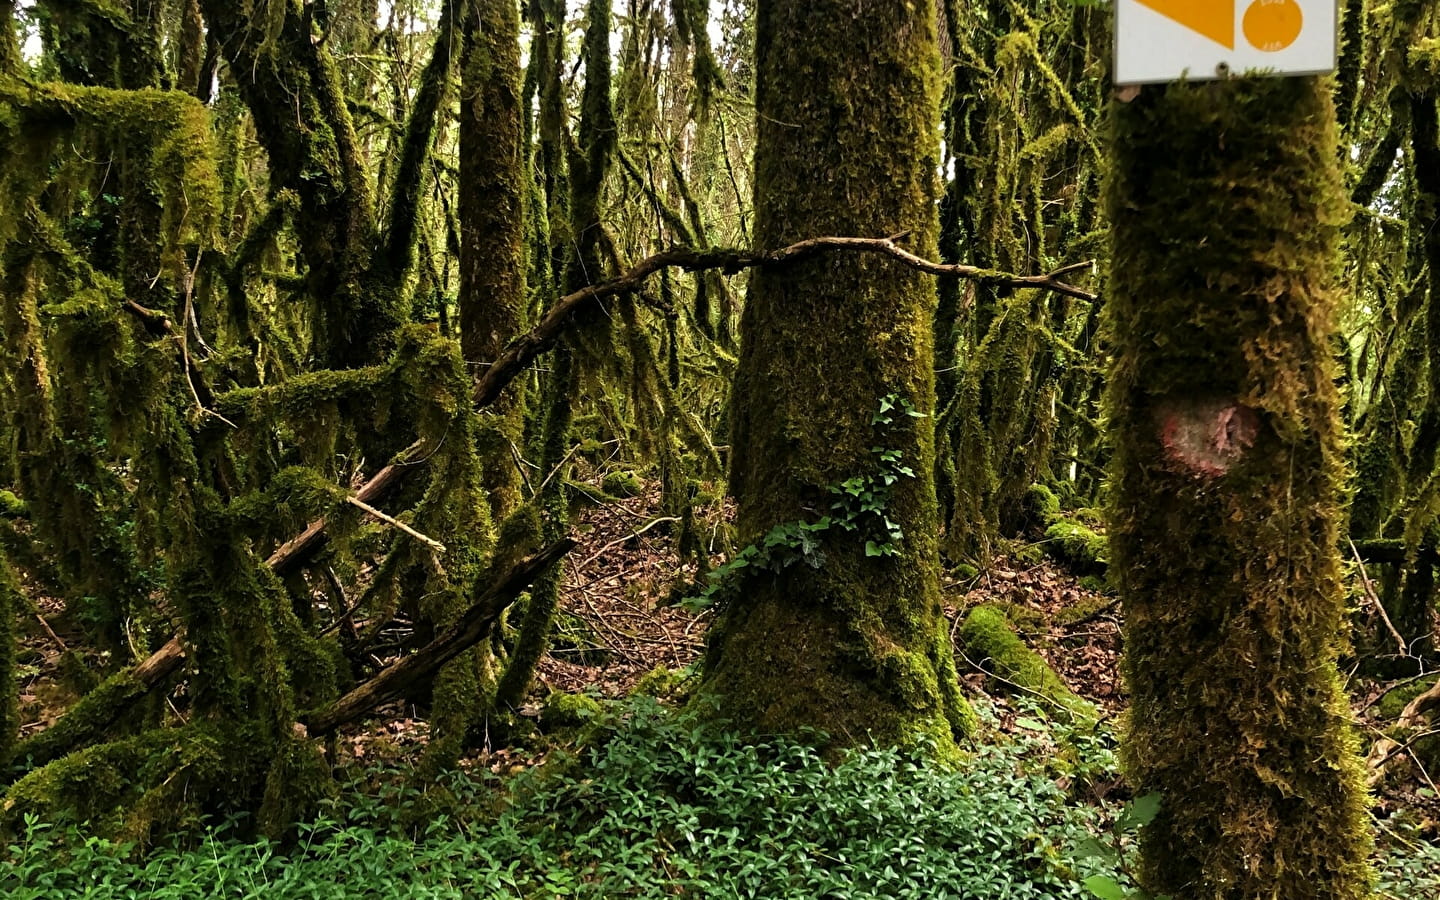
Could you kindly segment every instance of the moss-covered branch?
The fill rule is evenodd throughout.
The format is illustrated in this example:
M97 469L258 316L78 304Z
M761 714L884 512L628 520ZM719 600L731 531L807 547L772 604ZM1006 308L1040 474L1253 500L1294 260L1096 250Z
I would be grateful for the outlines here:
M1040 288L1092 300L1095 296L1062 280L1065 275L1092 268L1092 262L1073 263L1045 275L1024 276L970 265L937 263L910 252L898 245L898 238L819 237L803 240L774 251L746 250L721 248L702 250L678 248L651 255L614 279L581 288L559 299L531 331L517 339L501 354L477 383L473 398L478 406L488 405L533 360L556 345L572 316L593 302L639 291L649 277L670 266L688 271L719 270L729 274L752 268L782 269L826 253L873 254L889 257L909 268L938 276L966 279L1001 288Z
M441 111L447 105L450 96L459 35L455 23L455 3L448 2L441 5L431 56L423 71L405 131L398 168L393 181L385 239L384 262L385 272L397 289L411 267L419 222L421 186L432 154Z
M139 663L115 674L87 694L51 726L21 743L14 756L21 761L30 760L36 765L45 764L101 736L132 709L137 700L161 685L185 663L188 651L178 634ZM266 565L274 575L282 578L296 572L328 544L326 522L322 519L311 523L303 532L280 546L266 558ZM378 502L396 488L413 468L403 461L420 448L416 445L404 453L399 461L383 468L358 489L354 496L368 505Z
M502 612L537 578L553 566L577 544L573 540L563 539L548 546L499 575L458 619L427 645L384 669L376 676L326 707L303 716L302 721L312 736L327 734L344 724L356 720L383 703L403 693L405 689L434 674L444 665L488 636Z

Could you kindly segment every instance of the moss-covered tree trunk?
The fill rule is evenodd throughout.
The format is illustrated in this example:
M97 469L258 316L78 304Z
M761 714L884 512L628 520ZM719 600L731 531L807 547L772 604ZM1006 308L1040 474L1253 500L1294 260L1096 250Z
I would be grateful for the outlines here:
M16 28L14 0L0 0L0 74L15 74L21 70L22 56Z
M459 191L461 250L459 309L462 351L479 378L524 324L526 270L524 245L526 176L521 141L521 95L519 47L519 9L515 0L473 0L464 20L465 49L460 112L460 180ZM520 503L519 474L511 454L523 443L523 381L517 380L488 411L494 418L482 432L482 463L493 516L498 523Z
M825 530L819 567L796 563L777 572L748 570L713 630L706 663L708 689L720 699L721 714L768 731L817 726L839 743L904 742L928 732L945 744L967 722L939 604L932 429L928 420L904 417L888 428L872 420L884 397L903 398L928 415L935 399L931 335L936 290L927 278L881 258L831 254L754 276L742 324L742 352L734 390L731 481L742 539L758 539L774 526L796 521L816 522L832 511L831 486L855 477L876 475L882 462L874 447L900 451L900 463L914 475L897 480L882 512L904 532L892 555L867 555L868 533ZM771 248L816 235L886 235L904 231L914 252L934 256L939 81L933 6L894 0L771 0L757 4L756 244Z
M294 231L303 256L307 290L320 306L323 320L316 342L331 367L362 365L383 357L390 337L405 315L395 297L367 278L377 260L374 209L370 177L342 91L338 70L327 46L314 40L309 17L294 0L274 0L260 16L229 0L202 0L201 7L212 37L218 40L240 93L253 116L257 133L266 151L272 190L292 189L298 197Z
M18 685L15 661L17 647L19 615L24 603L19 584L3 549L0 549L0 766L9 767L19 731Z
M1152 88L1114 109L1113 166L1107 196L1113 227L1112 292L1107 309L1114 347L1108 403L1115 450L1110 531L1112 566L1125 602L1126 678L1133 698L1123 756L1137 791L1162 794L1162 811L1142 836L1143 878L1150 890L1181 900L1338 900L1368 896L1366 816L1350 716L1334 664L1345 620L1337 552L1338 492L1343 462L1331 353L1336 301L1331 285L1337 226L1346 214L1337 167L1337 137L1327 81L1269 78Z

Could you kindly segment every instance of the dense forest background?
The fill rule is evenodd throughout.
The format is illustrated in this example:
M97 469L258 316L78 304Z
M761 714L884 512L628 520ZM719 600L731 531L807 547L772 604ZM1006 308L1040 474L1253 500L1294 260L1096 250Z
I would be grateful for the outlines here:
M146 848L238 815L240 834L292 840L322 810L403 783L402 831L421 818L521 816L576 785L494 790L526 799L504 812L452 781L455 767L538 769L562 745L639 758L684 747L750 784L759 776L725 754L761 733L828 737L767 747L797 776L872 785L917 770L930 808L1023 772L1030 802L1066 809L1077 844L1114 823L1113 845L1022 855L1038 896L1079 896L1087 862L1050 869L1057 852L1111 866L1088 883L1097 896L1252 896L1224 879L1278 879L1320 841L1345 889L1290 886L1275 896L1361 896L1371 829L1353 822L1370 787L1386 852L1414 863L1377 863L1394 897L1435 887L1440 743L1436 592L1440 522L1440 3L1346 0L1336 74L1205 96L1229 112L1110 83L1112 8L1079 0L939 0L933 4L674 0L0 0L0 763L6 768L0 832L71 822ZM1205 739L1136 721L1126 781L1116 773L1114 725L1133 696L1166 716L1153 672L1203 694L1194 671L1166 668L1210 645L1147 607L1170 532L1176 560L1296 617L1297 663L1320 680L1244 682L1245 703L1283 728L1294 754L1341 772L1336 816L1247 876L1203 860L1185 877L1154 870L1163 834L1189 845L1184 798L1145 803L1161 742ZM1172 489L1138 477L1136 379L1177 376L1151 358L1189 339L1189 367L1234 368L1223 313L1144 296L1186 297L1207 253L1185 237L1229 222L1243 235L1325 233L1269 268L1273 332L1232 332L1305 382L1291 411L1320 437L1296 489L1318 523L1307 532L1258 487L1210 524L1241 537L1190 542ZM1239 168L1189 197L1141 177L1169 154L1245 130ZM1227 473L1226 436L1250 448L1254 416L1286 411L1201 399L1201 414L1222 417L1219 449L1181 487ZM550 872L485 888L499 896L620 895L592 860L568 887L542 883L569 866L562 853ZM1299 225L1274 227L1251 199L1275 160L1319 160L1283 204ZM1313 273L1318 313L1299 303L1323 361L1284 346L1288 296L1312 294L1270 271ZM1301 700L1333 690L1356 711L1316 725ZM1260 758L1283 798L1331 796ZM1251 292L1248 255L1205 290ZM1151 826L1151 869L1127 867L1136 824ZM978 820L932 825L960 858ZM381 743L409 768L353 777ZM1280 813L1241 835L1308 829L1306 814ZM1224 663L1264 670L1239 644L1218 644ZM1050 756L1071 766L1057 779L1023 760ZM629 706L637 690L685 713ZM53 856L11 848L10 870ZM1282 562L1295 591L1264 593Z

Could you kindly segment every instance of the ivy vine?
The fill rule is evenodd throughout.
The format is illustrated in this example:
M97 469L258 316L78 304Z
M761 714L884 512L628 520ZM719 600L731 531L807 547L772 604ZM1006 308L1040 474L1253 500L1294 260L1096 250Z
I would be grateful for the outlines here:
M821 545L824 534L842 532L863 540L867 557L899 556L904 536L901 526L890 518L887 511L895 484L903 478L915 478L914 469L904 463L903 451L877 444L869 449L876 459L876 471L853 476L827 487L834 499L829 513L814 521L799 520L777 524L755 543L749 544L708 575L709 584L702 592L681 602L688 608L696 611L729 603L737 594L745 576L756 569L778 573L800 562L818 570L826 561ZM881 399L877 410L871 415L871 424L884 438L892 435L905 420L927 417L907 399L892 393Z

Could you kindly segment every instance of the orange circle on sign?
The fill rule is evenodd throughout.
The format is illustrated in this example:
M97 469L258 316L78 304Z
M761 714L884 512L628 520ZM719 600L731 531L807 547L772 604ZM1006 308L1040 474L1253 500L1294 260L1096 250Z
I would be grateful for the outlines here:
M1247 10L1243 19L1243 31L1250 44L1261 51L1274 52L1288 48L1299 36L1303 26L1303 13L1296 0L1255 0Z

